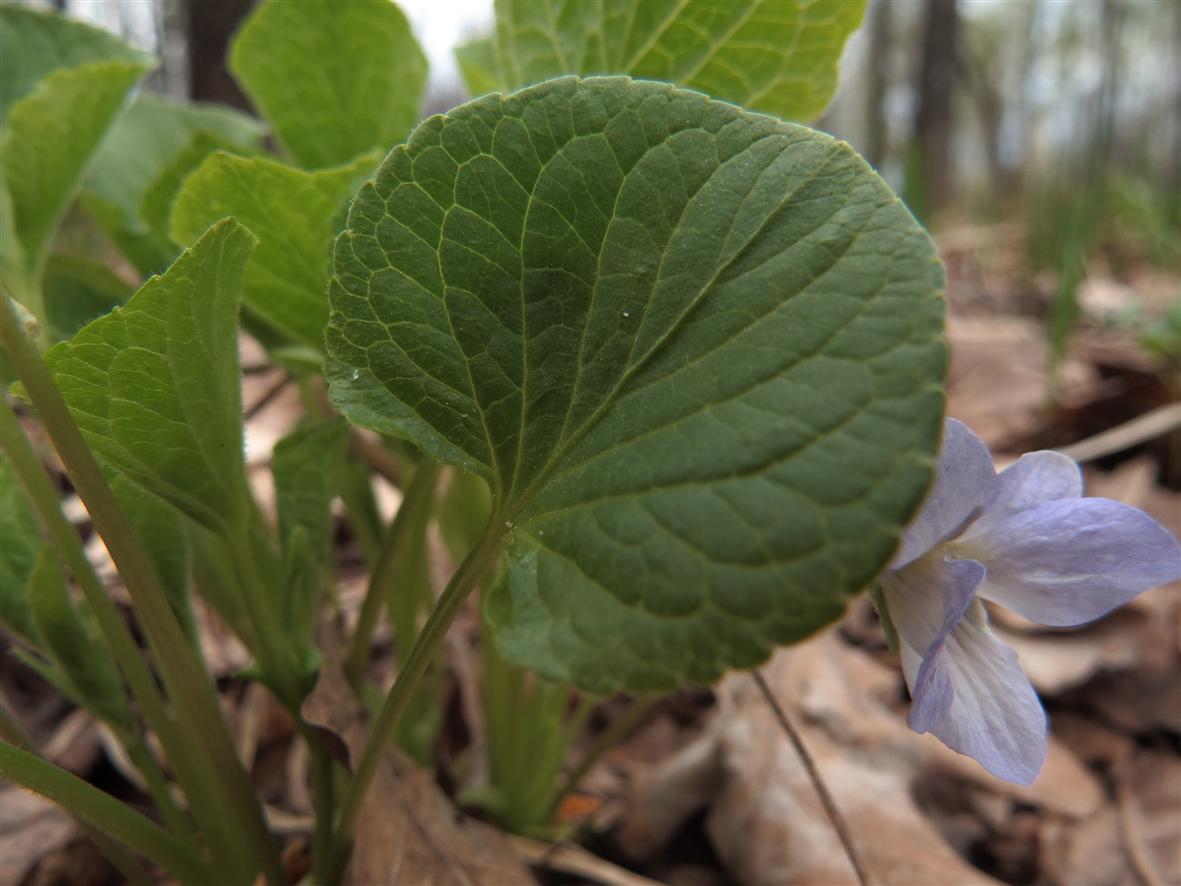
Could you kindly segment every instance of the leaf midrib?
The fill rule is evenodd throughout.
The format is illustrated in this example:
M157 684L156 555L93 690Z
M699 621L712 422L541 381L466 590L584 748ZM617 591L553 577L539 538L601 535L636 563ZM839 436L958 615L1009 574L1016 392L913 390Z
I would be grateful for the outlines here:
M808 177L783 198L752 233L742 248L716 269L700 291L645 353L622 373L619 380L594 413L562 443L558 447L521 494L505 504L506 513L515 515L523 511L548 483L567 455L603 418L616 402L620 392L680 329L685 321L711 293L720 276L738 260L765 229L766 225L782 211L800 191L817 178L841 150L838 142L829 152ZM519 443L518 462L524 445L523 434ZM846 246L846 251L856 239L856 234ZM706 183L717 173L715 169ZM839 260L839 256L833 261L833 267Z

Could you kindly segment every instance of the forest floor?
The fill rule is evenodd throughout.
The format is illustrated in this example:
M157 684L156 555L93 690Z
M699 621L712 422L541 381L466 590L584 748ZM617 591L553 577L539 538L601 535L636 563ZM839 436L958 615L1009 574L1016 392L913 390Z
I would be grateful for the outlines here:
M906 726L907 698L901 672L867 599L857 600L841 623L807 643L779 652L761 671L813 754L874 883L942 886L995 883L1096 886L1181 884L1181 585L1149 592L1098 622L1070 632L1044 629L995 610L994 628L1015 649L1050 712L1051 736L1047 766L1032 787L1011 786ZM846 883L854 876L804 770L749 674L733 674L712 690L687 691L658 702L626 739L607 754L558 813L578 838L552 845L504 835L451 806L452 778L439 779L394 759L382 777L398 781L400 790L382 793L354 866L355 882L499 884L524 881L692 886ZM1181 376L1156 362L1117 321L1131 304L1156 314L1179 292L1181 278L1148 269L1126 280L1093 266L1080 294L1084 316L1060 366L1051 375L1044 329L1051 286L1023 280L1014 263L1010 228L948 230L938 240L949 270L950 414L965 421L992 446L999 468L1029 449L1062 448L1084 463L1088 494L1113 498L1143 509L1181 537ZM246 653L208 613L201 612L201 637L209 667L218 677L225 709L296 880L307 870L310 809L307 754L288 717L262 687L236 678ZM66 703L12 656L0 653L0 699L17 713L51 760L134 804L143 801L133 768L105 729ZM0 884L103 884L118 877L63 812L32 795L0 785ZM435 751L442 773L481 747L475 617L459 620L448 643L451 700ZM247 372L248 454L262 502L273 500L266 468L271 449L297 416L297 394L273 372ZM364 589L360 558L341 523L341 610L354 616ZM324 684L316 693L321 715L348 742L362 718ZM587 742L621 710L618 700L606 699L588 722ZM122 591L98 538L88 548L118 598ZM391 639L379 634L374 673L389 679ZM382 481L378 497L388 515L398 506L398 491ZM85 532L86 513L73 498L66 507ZM452 567L437 543L439 577Z

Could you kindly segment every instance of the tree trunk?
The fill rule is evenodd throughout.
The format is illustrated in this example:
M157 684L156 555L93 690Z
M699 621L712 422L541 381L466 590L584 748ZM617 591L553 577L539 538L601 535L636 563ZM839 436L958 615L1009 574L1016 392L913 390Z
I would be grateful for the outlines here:
M1100 18L1100 40L1102 64L1102 75L1096 117L1096 129L1092 142L1094 149L1092 160L1093 175L1102 176L1109 171L1113 157L1122 66L1120 47L1122 30L1125 17L1118 0L1103 0Z
M914 154L912 158L911 193L912 207L920 217L929 217L946 206L951 195L952 175L952 121L958 50L958 10L956 0L926 0L922 61L919 74L917 107L914 126Z
M229 40L253 5L253 0L185 0L188 21L190 94L194 100L216 102L248 110L251 106L226 68L226 56Z
M866 124L865 157L872 166L879 169L886 159L889 148L889 134L885 106L890 80L889 60L891 29L891 0L872 0L869 13L868 81L866 91Z

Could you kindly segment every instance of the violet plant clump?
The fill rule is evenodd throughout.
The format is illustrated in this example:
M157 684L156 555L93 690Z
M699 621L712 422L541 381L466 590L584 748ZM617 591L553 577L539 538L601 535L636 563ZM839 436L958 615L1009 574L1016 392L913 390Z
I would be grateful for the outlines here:
M896 635L906 681L914 701L907 721L916 732L930 732L952 749L972 757L994 775L1023 785L1033 782L1043 765L1047 746L1045 713L1013 650L990 630L984 600L999 604L1038 624L1066 628L1094 621L1147 590L1181 578L1181 545L1147 513L1116 501L1082 496L1082 478L1076 463L1054 451L1030 452L997 475L986 445L964 423L948 419L933 488L882 579L880 597Z
M891 564L898 538L929 488L944 415L944 273L932 241L882 179L849 145L809 128L836 88L839 55L864 12L864 0L649 0L603 4L497 0L495 31L458 51L473 99L416 125L428 63L396 3L262 0L232 41L228 66L260 115L154 97L136 86L156 60L89 25L0 3L0 371L26 405L0 400L0 621L25 663L115 731L147 787L152 810L143 815L47 760L0 705L0 776L48 796L93 828L130 883L149 879L137 858L183 883L288 883L276 838L224 717L191 606L200 597L251 654L248 671L284 705L310 761L313 882L340 883L360 832L366 795L392 742L430 764L449 699L442 641L467 598L480 595L486 749L445 761L459 797L513 830L553 837L563 796L657 693L711 682L831 625L879 574L916 702L910 721L1014 780L1032 780L1045 749L1045 718L1012 653L988 633L981 599L994 599L1049 625L1084 622L1178 573L1177 544L1139 511L1081 496L1077 470L1058 456L1035 453L997 478L982 443L953 421L933 494ZM343 668L356 702L374 707L367 741L345 765L307 707L335 668L320 635L348 559L337 556L343 520L369 575ZM62 511L55 462L59 456L133 603L134 634ZM290 384L300 391L301 419L266 458L248 450L244 424ZM239 352L245 334L285 378L246 406ZM622 691L635 699L577 758L575 739L601 696ZM397 678L387 693L369 679L375 632L384 615L393 629ZM459 567L437 593L427 544L435 523ZM65 215L98 233L87 255L63 253L56 234ZM379 512L375 474L402 490L396 516ZM256 499L255 468L269 460L274 514ZM34 413L58 453L49 459L25 435Z

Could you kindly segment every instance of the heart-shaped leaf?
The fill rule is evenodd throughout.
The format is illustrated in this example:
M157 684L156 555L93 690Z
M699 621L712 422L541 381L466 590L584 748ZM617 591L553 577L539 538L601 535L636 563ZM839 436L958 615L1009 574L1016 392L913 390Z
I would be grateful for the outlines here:
M405 137L418 120L428 65L403 13L394 2L338 2L334 0L268 0L260 5L236 36L230 54L230 69L273 127L280 142L302 167L319 168L343 164L374 148L386 148Z
M62 15L42 12L5 3L0 9L0 121L6 116L12 104L30 93L39 81L56 69L76 67L96 62L115 61L145 63L149 60L145 55L107 32Z
M682 0L639 0L591 3L560 0L496 0L496 36L491 46L479 40L460 49L458 61L475 95L486 91L487 79L495 73L502 88L516 88L564 74L623 74L675 83L751 108L794 120L811 120L822 112L837 86L837 65L846 39L860 25L865 0L741 0L737 2L686 2Z
M144 92L121 114L104 139L87 170L82 196L86 206L143 274L163 271L180 251L160 230L153 230L142 208L148 192L197 137L248 152L261 148L263 125L256 119L229 108L196 103L179 103Z
M249 508L243 465L237 317L245 267L256 241L248 230L229 218L215 226L162 276L151 278L125 305L83 327L74 337L51 348L44 356L82 433L93 450L116 469L208 528L225 531L242 521Z
M260 241L247 269L244 305L274 332L319 352L328 315L326 288L330 273L331 245L342 224L347 199L378 162L379 155L369 154L345 166L310 173L266 158L239 157L219 151L212 154L189 176L173 201L171 235L176 242L187 245L195 243L214 222L231 216L248 226Z
M594 690L654 688L712 680L728 667L755 665L777 644L797 641L835 618L887 561L929 481L943 413L942 270L929 239L887 187L848 146L820 133L669 86L620 78L562 78L507 96L492 95L425 122L358 194L336 248L327 372L334 402L353 422L412 440L431 456L484 476L494 493L490 534L504 535L510 576L490 608L502 649L510 660Z
M87 163L121 109L126 94L152 63L148 57L109 35L66 18L0 5L0 192L0 212L5 230L0 237L0 273L10 291L42 322L46 321L41 301L41 278L48 248L60 220L81 181Z

